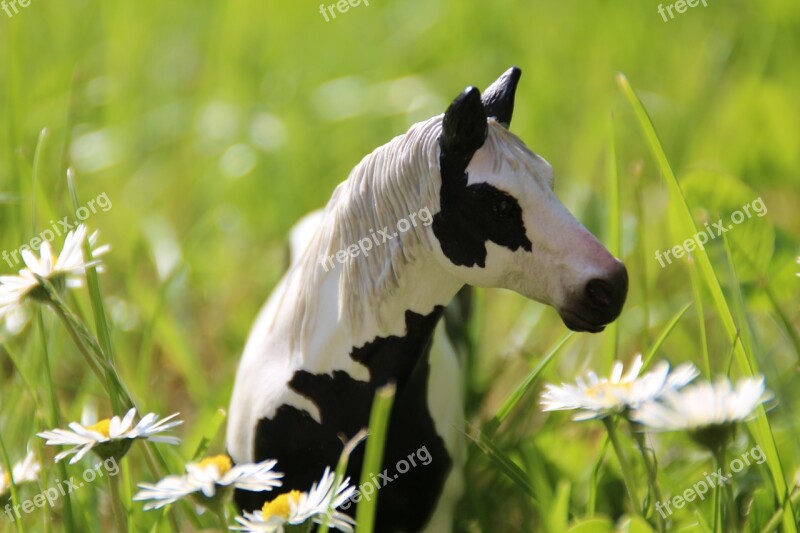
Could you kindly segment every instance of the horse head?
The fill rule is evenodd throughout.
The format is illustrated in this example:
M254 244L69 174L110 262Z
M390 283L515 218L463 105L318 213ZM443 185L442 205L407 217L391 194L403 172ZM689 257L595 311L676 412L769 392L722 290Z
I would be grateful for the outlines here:
M506 288L556 308L567 327L576 331L598 332L619 316L626 298L628 283L627 271L564 206L554 193L554 173L547 161L530 150L509 128L513 114L515 91L522 71L513 66L482 94L476 87L468 87L454 99L443 116L439 146L439 207L428 230L434 254L444 269L465 283L477 286Z

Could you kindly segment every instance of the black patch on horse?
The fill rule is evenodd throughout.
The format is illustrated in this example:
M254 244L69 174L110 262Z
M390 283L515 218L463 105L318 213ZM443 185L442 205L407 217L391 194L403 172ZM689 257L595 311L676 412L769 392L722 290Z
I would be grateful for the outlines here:
M469 87L456 98L448 108L443 119L442 133L439 139L440 151L439 161L441 177L440 200L441 210L434 215L432 229L442 248L443 252L453 264L471 267L476 265L484 269L487 253L486 242L490 241L514 251L521 247L530 252L533 246L527 237L519 203L513 196L487 183L468 184L466 169L475 153L484 144L488 134L487 111L477 88ZM505 83L513 87L504 92L503 100L511 100L503 110L503 120L510 122L513 108L513 91L519 76L517 71L511 69L507 74ZM501 96L491 98L491 105L498 107Z
M370 409L376 389L390 382L398 384L390 423L383 465L392 481L380 488L377 515L377 532L417 531L423 528L432 516L452 463L442 438L437 434L428 406L429 353L433 331L443 312L443 307L438 306L427 316L406 311L406 336L380 337L352 351L350 357L369 368L370 382L357 381L344 371L320 375L302 371L296 372L289 384L293 390L312 401L320 410L321 423L316 422L307 412L288 405L280 406L272 419L262 418L257 425L254 447L255 460L275 459L279 462L275 469L284 473L282 492L292 489L307 490L320 478L325 466L335 468L343 443L368 424ZM242 510L253 511L274 497L276 493L236 491L236 502ZM399 460L405 460L422 447L426 447L432 459L427 466L420 463L401 474L394 469ZM364 449L362 444L351 456L347 471L353 485L359 483ZM352 504L346 512L354 515L356 506Z
M516 199L509 194L486 183L467 184L468 176L465 172L461 177L444 179L440 192L441 202L441 210L434 215L432 228L442 248L443 252L453 264L471 267L476 265L484 269L487 255L486 241L490 241L514 251L521 247L530 253L532 245L526 235L521 209Z

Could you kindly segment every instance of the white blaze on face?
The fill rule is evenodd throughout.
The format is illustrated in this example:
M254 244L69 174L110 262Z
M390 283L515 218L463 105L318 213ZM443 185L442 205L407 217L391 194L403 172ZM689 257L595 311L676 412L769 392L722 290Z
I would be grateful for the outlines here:
M512 287L524 295L550 305L560 310L569 305L570 301L580 296L588 282L593 279L602 279L610 276L620 263L606 249L561 203L551 190L545 189L539 195L526 201L523 218L527 235L532 244L531 253L516 254L515 265L521 274L518 287Z

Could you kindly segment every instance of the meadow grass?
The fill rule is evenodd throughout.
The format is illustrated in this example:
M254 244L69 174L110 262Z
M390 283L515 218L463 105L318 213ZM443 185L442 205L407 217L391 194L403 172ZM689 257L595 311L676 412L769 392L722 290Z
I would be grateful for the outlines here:
M598 1L464 3L453 0L374 1L325 23L316 4L171 0L35 2L12 17L0 12L0 251L11 251L104 192L114 207L91 214L85 223L113 248L103 259L104 273L88 268L85 288L65 292L49 287L52 305L32 307L27 326L17 335L0 332L0 464L6 472L32 448L43 465L39 483L12 486L0 503L21 502L88 468L94 461L53 464L54 452L35 433L77 421L94 406L100 418L123 413L129 405L164 415L181 412L180 446L136 445L122 461L119 476L94 482L12 522L0 509L0 531L188 531L217 527L218 519L186 502L148 513L133 499L137 484L183 472L185 463L224 451L225 415L238 359L255 315L285 269L285 233L304 213L321 206L360 158L419 120L438 114L466 84L484 87L513 63L523 70L511 129L555 167L557 195L629 267L629 299L619 320L600 335L569 334L554 310L505 291L477 289L464 349L467 457L465 494L456 514L457 531L714 531L723 505L746 531L797 531L799 444L800 277L800 198L799 5L788 0L713 2L664 24L652 2L612 3ZM680 494L711 471L714 459L681 433L640 434L620 419L576 423L569 413L543 413L539 404L543 383L571 382L590 368L606 375L615 360L629 361L639 352L648 367L660 361L696 363L702 377L764 375L775 399L759 409L727 451L728 460L759 444L767 459L746 469L714 497L689 503L661 521L654 501ZM769 212L746 220L705 247L662 268L654 257L760 196ZM0 261L0 274L12 274L23 266ZM361 512L368 532L370 509Z

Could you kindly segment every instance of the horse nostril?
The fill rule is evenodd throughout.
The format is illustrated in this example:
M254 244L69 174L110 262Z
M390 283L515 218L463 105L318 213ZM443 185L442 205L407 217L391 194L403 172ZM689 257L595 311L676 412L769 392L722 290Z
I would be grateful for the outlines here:
M614 286L608 281L601 279L593 279L588 282L585 289L585 296L589 303L594 307L600 309L606 309L612 305L614 301Z

